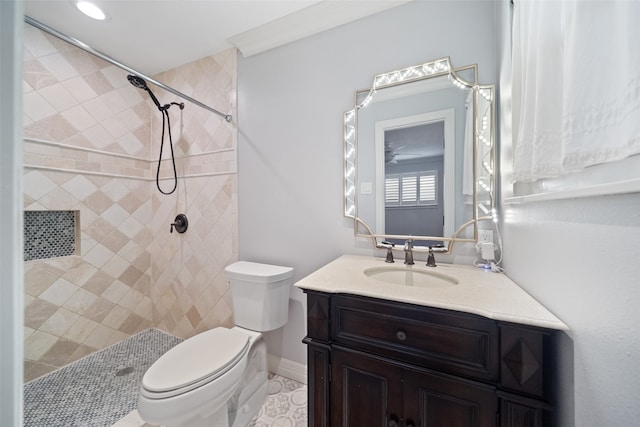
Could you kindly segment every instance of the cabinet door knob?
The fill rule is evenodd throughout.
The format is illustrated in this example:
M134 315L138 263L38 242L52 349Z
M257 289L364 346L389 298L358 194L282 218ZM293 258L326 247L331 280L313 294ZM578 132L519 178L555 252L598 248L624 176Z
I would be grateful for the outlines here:
M406 332L402 331L403 330L398 330L396 334L397 339L401 341L405 341L406 340L407 336Z

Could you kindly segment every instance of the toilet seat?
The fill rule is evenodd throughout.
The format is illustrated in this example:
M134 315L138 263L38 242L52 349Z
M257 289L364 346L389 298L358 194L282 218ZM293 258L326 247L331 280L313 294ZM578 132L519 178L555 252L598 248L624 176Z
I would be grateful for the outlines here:
M206 331L188 339L174 347L158 359L147 371L142 380L141 394L150 399L162 399L182 394L202 386L218 378L227 372L246 356L250 346L250 336L236 329L229 329L220 327Z

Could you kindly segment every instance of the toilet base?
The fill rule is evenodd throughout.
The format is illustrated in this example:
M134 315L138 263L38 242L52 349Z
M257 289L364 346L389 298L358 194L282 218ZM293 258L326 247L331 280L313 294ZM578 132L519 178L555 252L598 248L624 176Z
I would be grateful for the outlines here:
M170 427L246 427L259 412L266 398L268 389L267 349L260 333L244 330L251 338L251 347L246 359L234 369L242 369L242 374L239 383L225 387L209 395L203 395L201 391L206 390L207 385L178 396L189 399L176 403L165 399L161 400L149 399L139 395L138 412L145 421ZM195 403L191 408L186 408L185 404ZM206 411L209 407L214 408L214 412ZM223 390L228 390L226 397ZM200 401L194 403L194 398Z
M246 427L255 416L257 415L265 400L268 392L268 382L263 381L251 396L243 402L245 403L235 411L230 411L226 404L215 413L207 416L190 418L186 423L172 424L167 424L166 427Z
M192 418L188 420L184 423L174 424L167 424L166 427L230 427L229 425L228 412L227 405L225 405L215 413L207 416L197 416Z
M236 412L229 412L229 422L232 423L232 427L246 427L249 423L259 412L264 402L265 402L268 390L268 382L262 382L257 389Z

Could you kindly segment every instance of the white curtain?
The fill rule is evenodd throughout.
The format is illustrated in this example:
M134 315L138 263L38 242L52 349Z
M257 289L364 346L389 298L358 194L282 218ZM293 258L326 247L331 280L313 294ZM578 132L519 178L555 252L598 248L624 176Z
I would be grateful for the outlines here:
M513 176L515 182L529 182L568 174L596 164L615 161L640 153L640 0L519 0L515 2L513 34L513 97L514 155Z

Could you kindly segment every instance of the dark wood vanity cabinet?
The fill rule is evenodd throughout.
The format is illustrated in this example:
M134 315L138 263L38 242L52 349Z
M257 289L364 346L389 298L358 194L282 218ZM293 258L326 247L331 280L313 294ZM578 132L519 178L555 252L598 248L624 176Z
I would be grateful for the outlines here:
M551 330L495 321L479 316L447 310L357 296L306 291L307 295L308 329L304 342L308 345L309 393L309 426L318 427L418 427L548 427L552 425L550 347Z

